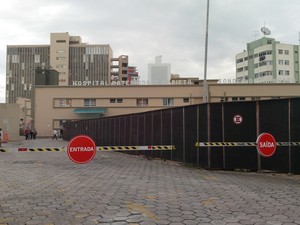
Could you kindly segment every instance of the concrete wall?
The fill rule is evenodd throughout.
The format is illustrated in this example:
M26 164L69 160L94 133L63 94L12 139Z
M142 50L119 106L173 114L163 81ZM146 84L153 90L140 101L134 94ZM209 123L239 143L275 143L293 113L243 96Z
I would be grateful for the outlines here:
M18 104L0 103L0 128L2 128L3 132L7 132L8 136L8 140L9 142L14 141L18 141L20 136L19 137L19 132L20 112L20 107Z

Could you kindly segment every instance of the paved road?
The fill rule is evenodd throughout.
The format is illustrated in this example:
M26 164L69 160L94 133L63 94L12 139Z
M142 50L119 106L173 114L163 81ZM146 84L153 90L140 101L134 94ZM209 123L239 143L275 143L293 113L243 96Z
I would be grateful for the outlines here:
M135 225L139 224L146 225L164 224L177 225L207 224L222 225L252 224L259 225L265 224L286 225L300 224L300 176L289 176L285 174L242 173L236 172L209 171L186 167L175 163L149 159L113 152L97 152L96 157L88 164L80 165L73 163L64 152L0 152L0 225L35 225L84 225L99 224L106 225L110 224L119 225L128 224ZM68 144L61 140L39 139L7 144L3 146L10 147L52 147L64 146Z

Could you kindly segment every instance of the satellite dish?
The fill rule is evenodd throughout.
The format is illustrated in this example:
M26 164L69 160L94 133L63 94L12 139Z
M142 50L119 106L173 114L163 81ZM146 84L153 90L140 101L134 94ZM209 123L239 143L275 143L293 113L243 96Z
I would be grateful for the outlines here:
M261 28L261 32L265 35L270 35L271 33L270 29L264 26L264 27Z

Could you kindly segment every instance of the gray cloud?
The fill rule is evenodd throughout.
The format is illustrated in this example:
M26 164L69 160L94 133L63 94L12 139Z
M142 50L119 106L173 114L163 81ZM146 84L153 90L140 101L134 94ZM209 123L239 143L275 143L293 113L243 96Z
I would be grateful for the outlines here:
M91 0L87 1L71 0L60 1L32 0L24 1L12 0L3 4L0 10L1 43L0 48L0 85L4 86L6 45L23 44L49 44L50 32L68 32L72 35L78 35L82 37L84 42L102 44L110 44L116 56L123 54L128 54L131 65L137 66L143 79L147 78L147 64L154 62L155 55L163 55L163 62L171 63L171 72L180 74L184 76L196 76L203 78L204 45L206 10L206 1L184 0L121 0L113 2L109 0ZM210 0L209 46L208 57L208 78L221 78L228 77L235 78L235 54L246 48L246 43L255 40L254 33L259 30L265 23L272 31L272 37L283 43L298 43L300 28L298 24L300 7L299 0L288 0L283 3L279 0L254 0L250 1L230 0Z

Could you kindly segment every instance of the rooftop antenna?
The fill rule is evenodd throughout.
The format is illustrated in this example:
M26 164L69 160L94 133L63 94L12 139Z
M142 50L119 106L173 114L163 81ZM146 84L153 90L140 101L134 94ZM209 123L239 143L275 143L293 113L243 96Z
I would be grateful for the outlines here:
M253 36L256 41L259 35L259 31L253 31Z
M270 35L271 33L270 29L265 26L265 22L264 24L264 27L261 28L261 32L264 34L264 38L266 35Z

